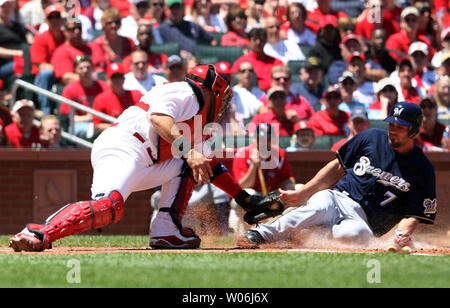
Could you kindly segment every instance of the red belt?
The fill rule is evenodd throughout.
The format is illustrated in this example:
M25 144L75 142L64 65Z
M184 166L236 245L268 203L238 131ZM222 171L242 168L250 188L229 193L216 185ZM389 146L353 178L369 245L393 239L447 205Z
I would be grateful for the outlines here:
M132 135L136 138L142 143L145 143L145 139L137 132L136 132ZM159 160L153 158L151 149L149 148L151 147L147 147L146 149L148 154L154 164L155 163Z

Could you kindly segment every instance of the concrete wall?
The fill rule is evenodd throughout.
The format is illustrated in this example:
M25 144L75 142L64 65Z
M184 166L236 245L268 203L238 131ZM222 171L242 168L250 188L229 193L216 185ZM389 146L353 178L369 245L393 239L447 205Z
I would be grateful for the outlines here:
M16 149L0 148L0 234L12 234L17 232L28 223L32 222L41 223L51 214L66 204L71 202L90 199L90 188L92 177L92 168L90 164L90 151L79 149L53 150L35 149ZM149 201L152 191L147 191L133 193L127 201L125 207L125 216L118 224L109 226L103 229L103 234L135 234L139 235L148 234L148 230L151 212ZM434 229L445 231L450 230L450 153L427 153L429 158L435 167L437 183L438 205L438 216ZM287 159L292 163L297 183L303 183L311 179L318 170L334 157L333 153L326 151L313 151L311 152L288 153ZM232 160L227 160L226 165L230 165Z

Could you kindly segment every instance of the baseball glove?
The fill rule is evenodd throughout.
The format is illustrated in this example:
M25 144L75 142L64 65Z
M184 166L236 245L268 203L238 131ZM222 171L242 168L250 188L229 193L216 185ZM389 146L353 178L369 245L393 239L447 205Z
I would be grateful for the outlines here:
M247 211L243 218L246 223L251 224L256 224L265 219L276 216L282 214L284 208L284 204L281 200L279 191L272 191L260 200L255 207L258 210L251 210Z

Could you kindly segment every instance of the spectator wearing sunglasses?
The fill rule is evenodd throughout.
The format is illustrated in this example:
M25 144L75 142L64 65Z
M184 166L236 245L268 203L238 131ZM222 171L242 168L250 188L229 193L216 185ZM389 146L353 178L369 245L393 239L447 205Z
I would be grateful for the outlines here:
M416 41L422 41L428 45L429 53L429 59L431 60L435 53L428 38L422 35L418 34L419 26L419 11L416 7L410 6L403 9L401 14L400 27L400 32L390 35L386 42L386 48L391 49L390 55L393 59L399 62L402 58L407 57L410 45Z
M433 151L442 151L442 142L443 134L447 126L437 121L438 107L436 101L433 96L427 95L422 98L420 102L420 106L422 110L423 118L423 122L420 134L416 140L416 144L424 150Z
M93 41L94 37L93 29L93 25L90 18L80 13L76 6L75 1L71 0L59 0L57 1L51 1L59 5L62 10L61 14L63 18L75 19L81 23L82 27L81 37L84 41L89 43ZM42 33L48 30L48 23L42 23L39 28L39 33Z
M124 58L131 54L131 52L135 50L135 45L132 39L118 34L118 31L121 25L121 16L119 10L115 8L111 8L104 11L101 20L104 34L95 39L93 43L97 48L101 50L104 57L104 61L107 65L113 62L122 62Z
M414 1L414 5L419 11L419 27L418 34L427 37L431 44L433 48L437 49L441 47L440 30L440 26L436 16L432 12L432 2L429 1L419 0Z
M224 34L221 40L221 46L239 46L245 49L248 47L249 41L248 35L246 31L247 25L247 17L244 10L240 7L236 6L231 8L225 18L225 23L227 27L228 31Z
M286 98L285 115L288 120L294 123L298 122L302 119L308 119L314 114L314 110L307 100L307 99L300 95L296 95L291 92L290 89L292 82L292 73L288 66L284 65L280 65L278 66L274 66L271 71L271 88L280 88L284 89ZM268 99L268 95L260 98L260 99L264 104L267 108L269 104Z
M249 52L236 60L232 68L232 73L237 73L239 65L243 62L249 62L252 64L258 80L258 85L262 90L266 92L270 88L271 78L270 74L273 67L279 65L283 65L283 62L275 58L266 55L264 51L264 47L267 41L267 34L265 29L259 28L253 28L249 33Z
M30 48L30 53L32 66L31 73L37 77L35 77L34 84L39 87L50 91L55 82L54 68L51 63L51 58L56 48L63 44L65 41L64 33L61 29L64 21L61 16L62 9L57 5L50 5L45 10L46 21L49 26L49 30L35 36L33 43ZM54 102L47 97L42 95L38 95L39 108L43 113L45 115L51 114L55 106Z
M67 18L64 24L64 34L66 38L66 42L58 47L54 52L51 59L51 63L54 68L55 77L58 82L66 85L79 79L78 75L74 71L74 62L77 56L88 55L91 57L95 72L103 72L105 68L104 56L99 48L91 43L86 44L82 38L82 26L81 21L76 18Z
M256 114L265 112L268 110L259 99L261 97L265 95L263 91L257 87L253 86L256 76L251 63L249 62L244 62L240 64L239 69L236 75L238 82L233 88L233 98L230 103L229 113L226 122L222 124L224 125L229 123L229 128L233 131L226 133L232 135L240 135L244 134L244 130L245 124L249 123Z

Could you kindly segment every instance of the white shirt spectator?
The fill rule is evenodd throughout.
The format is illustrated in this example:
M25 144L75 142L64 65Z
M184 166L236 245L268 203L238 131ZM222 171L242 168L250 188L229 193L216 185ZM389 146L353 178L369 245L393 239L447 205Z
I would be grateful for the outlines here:
M289 29L287 33L287 40L293 42L298 45L303 46L314 46L316 42L316 34L308 28L305 27L303 33L299 34L292 29Z
M137 80L132 72L125 74L125 79L124 84L123 86L125 90L136 90L140 91L144 95L149 91L155 86L164 84L164 83L168 82L167 79L161 76L156 75L149 73L147 74L147 78L144 80Z
M233 98L230 104L236 105L236 112L244 119L248 119L252 117L256 114L263 103L259 99L257 99L265 94L262 90L255 88L250 91L237 85L233 87Z
M426 93L434 83L436 83L439 77L434 71L426 71L422 74L421 78L423 86L418 86L418 82L414 77L412 80L412 86L418 89L421 96L427 95L426 94ZM400 88L400 80L398 75L398 71L397 70L393 72L392 72L390 76L389 76L392 81L397 85L397 88Z
M305 56L298 45L292 41L286 40L281 40L274 44L266 43L264 47L264 53L267 55L280 60L285 63L289 61L302 60L306 60Z
M21 8L19 12L24 22L26 27L35 27L41 25L45 20L46 19L44 10L42 7L41 0L34 0L24 4L22 8Z
M218 15L220 14L211 14L210 17L210 25L215 28L215 32L223 33L227 32L227 28L225 23L223 19ZM203 27L207 24L205 20L204 16L198 16L198 19L197 24L198 24ZM188 21L194 22L192 16L185 16L184 19Z
M354 99L363 104L364 104L365 108L368 109L370 105L374 103L376 100L376 83L368 81L365 82L359 87L357 89L353 94Z

